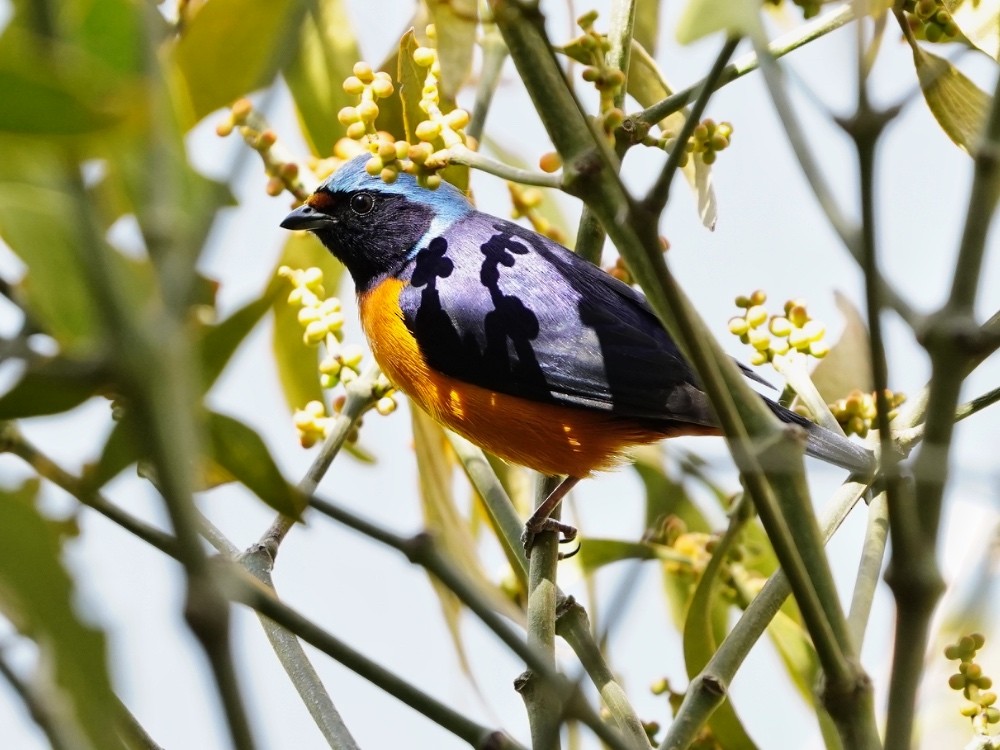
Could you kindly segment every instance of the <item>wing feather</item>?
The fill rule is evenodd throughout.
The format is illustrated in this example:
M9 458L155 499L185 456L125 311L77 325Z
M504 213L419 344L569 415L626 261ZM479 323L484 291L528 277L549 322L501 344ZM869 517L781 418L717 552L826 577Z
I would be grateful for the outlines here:
M510 395L607 411L645 419L711 425L715 423L706 399L679 350L640 294L556 243L505 220L475 212L460 219L416 254L407 270L409 284L399 299L407 322L431 366L448 375Z

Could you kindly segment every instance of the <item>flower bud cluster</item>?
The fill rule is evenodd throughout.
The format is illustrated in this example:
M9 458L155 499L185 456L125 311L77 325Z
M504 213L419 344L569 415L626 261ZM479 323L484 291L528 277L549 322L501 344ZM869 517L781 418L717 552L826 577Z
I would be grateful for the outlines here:
M562 231L546 219L538 210L543 198L542 192L538 189L533 187L527 188L517 183L507 182L513 206L512 218L517 219L523 217L527 218L535 231L548 237L557 242L565 244L566 239Z
M216 125L216 133L221 137L228 137L236 128L250 147L259 153L264 164L268 180L265 187L267 194L275 197L287 190L301 203L309 194L300 177L300 167L293 159L283 157L281 150L275 147L278 142L277 134L267 124L263 117L254 110L252 102L245 98L236 101L231 107L227 117Z
M847 435L855 434L865 438L877 419L877 401L874 393L865 393L856 389L847 396L829 405L832 413L841 425ZM890 407L888 417L890 421L896 416L898 407L905 401L906 397L903 393L886 390L885 397Z
M345 320L340 300L335 297L325 297L322 270L318 268L294 269L282 265L278 272L280 276L289 280L293 286L288 298L289 304L299 306L298 319L304 330L303 341L307 346L323 346L325 353L319 364L320 384L326 390L341 384L348 384L359 376L365 350L355 344L343 344L343 328ZM293 420L304 448L310 447L326 436L331 422L322 403L314 400L294 413ZM387 415L396 408L391 384L382 376L376 386L376 395L380 396L375 408L380 414ZM339 410L335 401L335 412Z
M961 32L950 12L941 0L904 0L903 7L911 27L917 36L923 38L932 43L953 41Z
M784 315L771 316L764 307L767 297L763 290L757 290L749 296L738 296L734 303L744 310L743 314L730 319L728 325L730 332L739 337L743 343L751 345L755 351L751 358L751 364L759 365L772 361L774 357L794 351L819 359L825 357L830 349L824 340L825 326L809 317L804 300L791 300L784 304Z
M583 34L562 47L561 51L573 59L583 63L582 78L596 88L600 97L598 123L608 139L613 139L613 132L623 123L625 116L623 110L616 106L616 100L626 84L626 77L622 71L608 64L607 55L611 48L610 42L605 35L595 30L594 25L598 15L597 11L591 11L578 18L577 23Z
M375 122L379 114L378 100L390 97L395 92L391 76L383 71L375 72L367 62L357 62L353 67L352 74L343 83L343 90L349 95L360 97L357 106L346 106L338 112L338 121L346 127L346 137L359 141L368 136L374 138L377 134Z
M439 172L448 165L450 157L449 148L466 143L464 129L471 119L467 111L457 108L445 113L441 109L439 82L441 71L437 50L432 47L418 47L413 53L413 60L419 66L427 69L419 105L426 118L415 125L414 134L419 142L412 144L404 140L394 141L392 137L377 131L374 124L379 112L376 100L392 95L394 88L388 73L374 71L365 63L355 64L354 75L344 81L345 93L359 95L360 103L355 107L344 107L338 116L342 124L347 125L347 137L359 140L367 139L370 156L365 168L371 176L379 176L387 183L394 183L401 171L414 175L422 186L432 189L438 188L442 180ZM427 36L433 42L436 33L433 25L428 25Z
M683 167L687 165L692 156L709 165L715 163L719 152L729 147L733 131L732 124L728 122L716 123L712 118L706 118L695 127L691 136L684 145L684 150L680 157L679 166ZM645 145L655 147L671 153L678 144L676 135L668 131L656 136L648 135L641 141Z
M983 673L982 667L975 660L978 651L982 649L985 643L985 637L978 632L962 637L957 642L946 647L944 652L947 659L959 661L958 671L949 678L949 686L953 689L962 692L967 701L960 711L965 716L971 719L977 732L982 735L989 735L989 726L1000 723L1000 710L997 706L997 694L992 691L992 679Z

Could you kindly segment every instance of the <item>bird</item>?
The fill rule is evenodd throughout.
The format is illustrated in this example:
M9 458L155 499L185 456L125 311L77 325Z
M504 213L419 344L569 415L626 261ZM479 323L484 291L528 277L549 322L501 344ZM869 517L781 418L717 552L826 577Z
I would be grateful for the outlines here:
M435 420L502 459L563 479L526 523L522 541L528 554L537 534L554 530L564 542L576 537L576 529L549 517L569 490L582 479L621 464L629 448L680 435L720 435L720 428L696 374L641 293L554 241L519 224L478 211L461 191L445 182L432 191L403 171L391 184L366 172L367 154L347 161L281 222L283 229L311 231L347 268L356 288L361 324L377 364L389 381ZM854 473L870 474L874 458L868 450L761 395L778 419L805 431L805 452ZM761 379L741 365L745 376Z

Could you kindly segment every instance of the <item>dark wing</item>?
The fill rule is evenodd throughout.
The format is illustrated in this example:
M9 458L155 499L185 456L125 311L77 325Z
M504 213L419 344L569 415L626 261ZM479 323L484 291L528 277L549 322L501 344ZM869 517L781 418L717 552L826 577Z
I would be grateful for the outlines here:
M561 246L512 223L475 212L457 221L418 253L405 272L408 282L400 301L406 321L432 367L455 378L519 397L609 411L639 418L709 425L715 424L706 399L682 355L640 294Z

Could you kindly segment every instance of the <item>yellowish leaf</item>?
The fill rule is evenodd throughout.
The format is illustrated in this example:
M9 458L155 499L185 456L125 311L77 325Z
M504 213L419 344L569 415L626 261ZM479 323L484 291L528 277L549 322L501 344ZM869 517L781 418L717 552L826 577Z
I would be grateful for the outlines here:
M1000 0L944 0L944 6L951 14L953 19L969 43L1000 62Z
M921 88L931 112L947 136L962 149L971 154L982 127L989 103L989 97L950 62L924 50L917 45L913 45L913 56Z
M753 0L689 0L677 24L676 35L677 41L682 44L689 44L711 34L722 31L731 36L764 36L759 15L760 3Z

